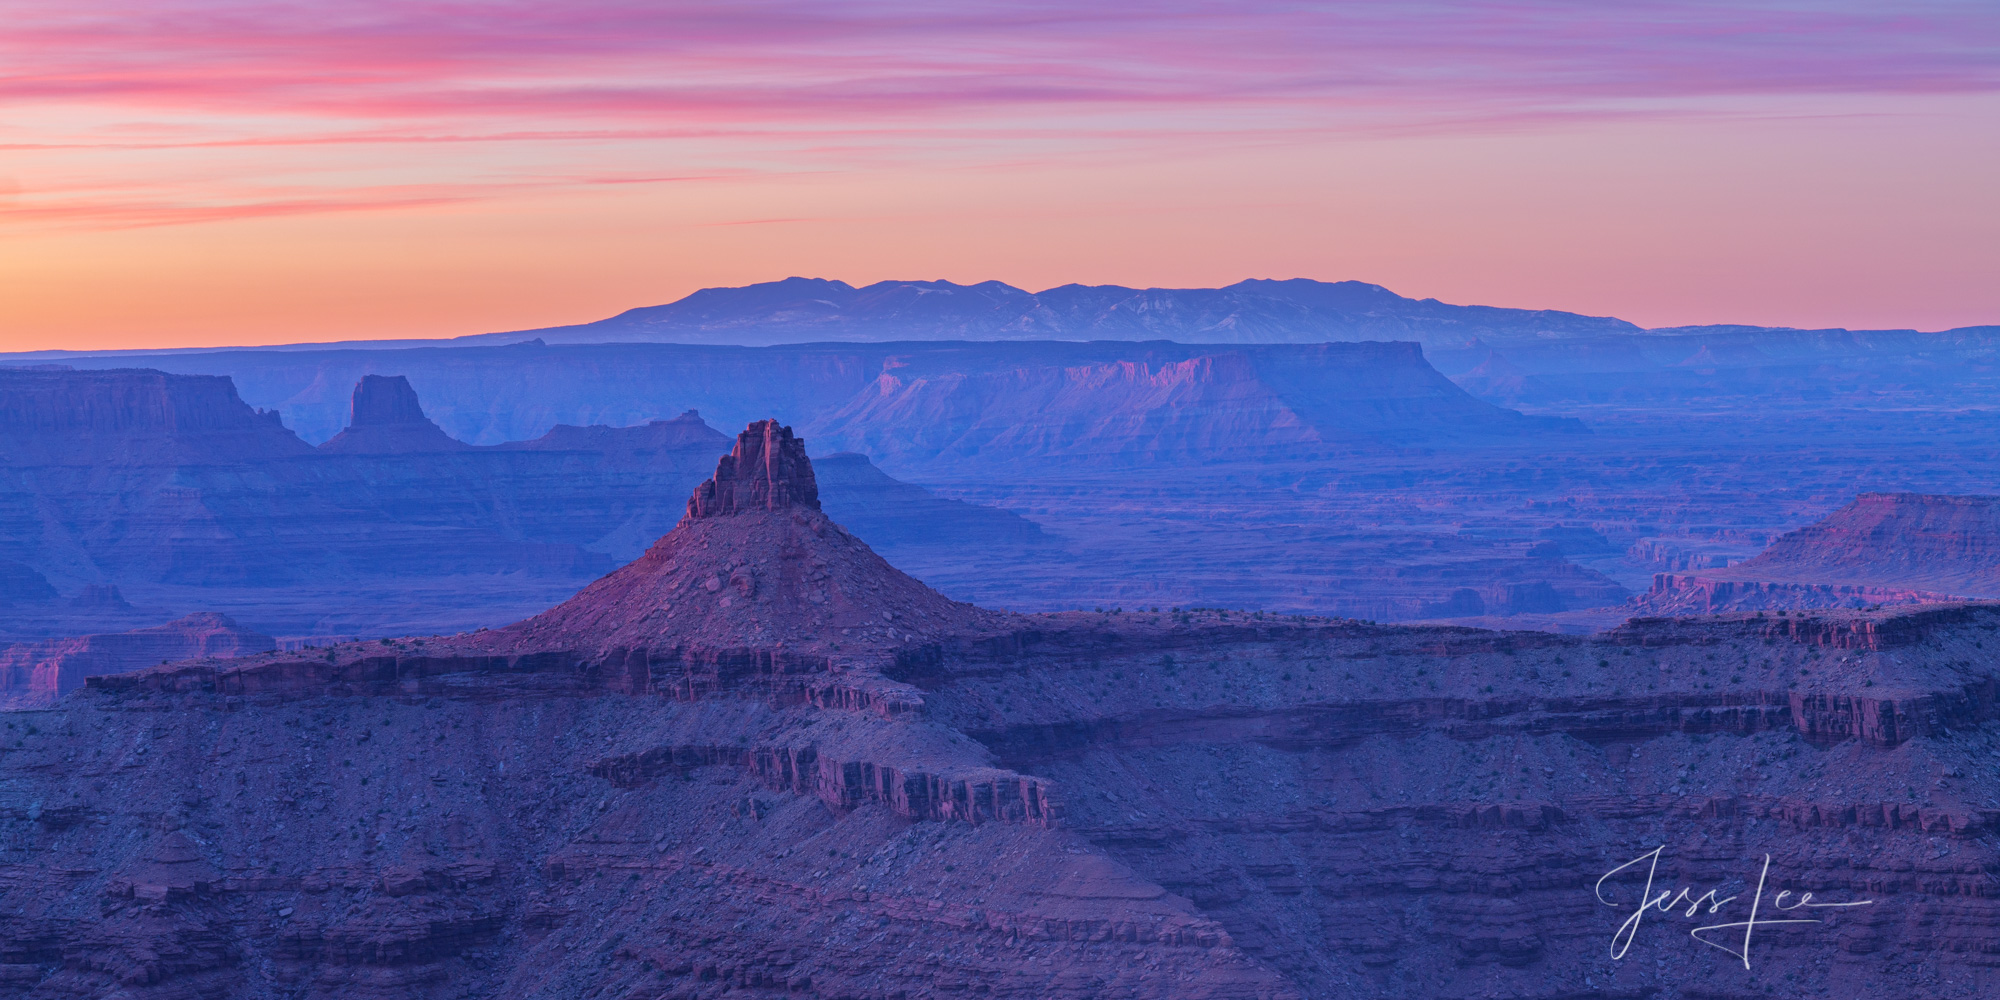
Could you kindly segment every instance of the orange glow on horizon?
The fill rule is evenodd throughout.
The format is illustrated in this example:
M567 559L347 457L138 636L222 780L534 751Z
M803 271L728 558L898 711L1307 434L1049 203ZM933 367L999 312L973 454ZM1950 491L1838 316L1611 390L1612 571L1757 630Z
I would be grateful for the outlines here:
M1681 7L1650 0L1567 33L1561 5L1464 3L1460 22L1415 16L1396 5L1357 4L1330 15L1280 7L984 8L937 19L889 4L813 9L767 0L757 10L590 0L562 10L520 7L469 35L447 6L358 3L353 25L203 18L224 0L169 0L169 10L84 0L75 13L27 22L0 50L24 68L0 93L0 351L207 346L449 336L586 322L709 287L808 275L863 283L894 278L998 279L1031 290L1069 282L1194 287L1258 277L1369 280L1416 298L1612 315L1650 326L1720 323L1937 329L2000 322L1999 80L1979 54L2000 29L1990 10L1938 0L1922 16L1882 22L1858 2L1706 8L1681 24ZM98 16L151 23L150 32L105 35ZM1818 46L1769 45L1779 28Z

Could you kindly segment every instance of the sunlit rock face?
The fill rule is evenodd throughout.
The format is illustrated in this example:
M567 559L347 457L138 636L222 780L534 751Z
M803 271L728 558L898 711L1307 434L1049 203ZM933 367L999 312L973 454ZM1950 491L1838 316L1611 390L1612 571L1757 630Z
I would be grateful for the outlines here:
M1932 495L1908 493L1865 493L1820 521L1782 535L1757 556L1724 568L1691 573L1656 575L1654 587L1636 602L1649 613L1698 614L1729 610L1760 610L1908 605L2000 596L2000 497L1979 495Z

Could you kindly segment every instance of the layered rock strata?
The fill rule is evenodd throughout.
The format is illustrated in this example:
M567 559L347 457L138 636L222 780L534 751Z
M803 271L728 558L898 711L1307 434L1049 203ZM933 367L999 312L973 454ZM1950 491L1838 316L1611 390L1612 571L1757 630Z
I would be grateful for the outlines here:
M371 375L362 376L353 393L350 424L341 432L321 445L320 450L330 453L363 454L404 454L463 450L470 446L451 437L428 418L406 376Z
M1866 493L1818 522L1780 536L1761 554L1726 568L1680 574L1656 573L1652 588L1633 602L1650 613L1695 614L1725 611L1901 605L2000 596L2000 497L1901 493Z
M64 695L83 686L88 677L123 673L170 661L237 657L274 650L273 638L243 627L225 615L199 612L162 625L123 632L0 646L0 709L46 708Z
M20 992L41 995L537 996L1458 997L1985 996L2000 962L2000 921L1988 875L2000 861L2000 676L1983 643L2000 640L2000 606L1639 620L1591 637L1219 613L1003 615L949 602L877 561L808 502L802 447L783 427L758 426L702 490L688 517L644 557L547 613L508 629L182 663L92 680L0 755L0 945ZM1652 912L1621 959L1610 948L1641 887L1609 872L1660 848L1659 883L1744 897L1769 854L1765 890L1869 905L1823 912L1823 924L1767 927L1743 962L1688 937L1688 920Z

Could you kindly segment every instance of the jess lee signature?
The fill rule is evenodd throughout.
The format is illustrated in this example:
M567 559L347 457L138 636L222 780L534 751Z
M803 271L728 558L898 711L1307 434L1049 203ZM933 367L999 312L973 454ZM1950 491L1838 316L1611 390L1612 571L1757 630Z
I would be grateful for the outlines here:
M1654 890L1655 875L1664 844L1608 872L1597 881L1594 892L1600 902L1617 908L1626 905L1607 897L1604 883L1643 864L1646 868L1645 884L1631 913L1612 937L1610 953L1613 960L1621 960L1629 949L1648 910L1655 910L1666 916L1678 911L1684 920L1716 914L1740 896L1718 897L1718 889L1712 888L1696 897L1689 888ZM1771 857L1766 853L1746 919L1695 927L1688 933L1697 940L1740 959L1745 969L1749 969L1752 938L1758 928L1776 925L1822 923L1820 919L1790 915L1820 909L1871 906L1874 900L1839 902L1814 902L1814 893L1782 891L1772 898L1770 909L1786 916L1759 918ZM1741 932L1740 949L1730 946L1736 943L1736 930Z

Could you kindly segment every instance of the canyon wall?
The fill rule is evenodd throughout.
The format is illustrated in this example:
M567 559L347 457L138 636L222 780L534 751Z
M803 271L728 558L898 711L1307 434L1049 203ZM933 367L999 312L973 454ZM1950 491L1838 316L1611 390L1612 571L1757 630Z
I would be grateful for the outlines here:
M694 997L726 989L936 997L970 989L1017 997L1483 997L1814 995L1985 996L2000 928L1982 873L2000 859L2000 804L1991 766L2000 684L1978 651L2000 628L1990 605L1925 612L1638 622L1595 638L1204 613L1042 615L921 637L843 666L684 660L663 635L649 654L537 651L503 636L423 637L103 676L0 758L17 915L0 930L20 978L50 995L87 994L117 980L136 995L280 988L303 995L550 996L590 985ZM1751 968L1690 938L1679 916L1655 914L1622 960L1608 951L1641 886L1605 874L1660 847L1659 884L1745 891L1769 853L1765 905L1779 891L1870 905L1758 935ZM73 767L119 776L66 793L50 783Z
M725 427L772 416L803 428L881 393L883 375L902 385L962 383L1003 389L1015 379L1029 392L1065 392L1040 386L1049 379L1067 387L1066 406L1098 408L1109 422L1138 419L1145 410L1121 412L1177 385L1211 384L1209 416L1229 417L1256 397L1279 396L1286 406L1360 418L1354 432L1423 437L1456 423L1526 429L1519 416L1473 400L1432 371L1417 347L1382 343L1222 346L1161 342L1102 342L803 344L764 348L662 344L540 344L400 350L291 350L206 352L147 356L145 363L174 371L231 376L247 399L278 410L307 440L324 441L349 424L354 386L366 375L404 375L424 401L423 409L450 437L477 445L538 438L556 424L629 426L694 408ZM1084 394L1095 379L1116 390L1125 369L1143 369L1142 382L1165 381L1158 390L1133 385L1093 402ZM1226 424L1204 432L1211 445L1228 445ZM93 366L126 363L115 359L74 358L69 363ZM1418 421L1406 430L1389 417L1399 415ZM1017 406L1016 402L993 396L986 405ZM1217 392L1245 397L1236 404Z
M2000 595L2000 497L1865 493L1822 520L1779 536L1762 552L1746 561L1696 574L1657 573L1652 588L1634 602L1652 614L1697 614L1725 610L1852 607L1925 603Z
M536 439L478 448L451 439L427 418L407 379L369 376L353 388L353 424L317 451L229 395L227 379L122 371L17 373L33 391L0 390L22 434L0 472L0 561L0 599L10 607L0 634L23 638L124 630L134 624L122 610L116 615L56 598L115 582L162 621L189 607L227 610L261 626L290 633L354 633L412 603L420 590L457 591L469 605L433 627L471 618L498 625L526 599L544 605L642 552L680 519L685 496L730 444L693 412L625 428L558 426ZM1007 538L1037 533L1019 518L936 497L876 473L871 497L898 486L899 520L863 517L861 523L896 531L904 553L1012 545ZM247 435L283 447L231 451ZM31 455L19 442L43 441Z
M2000 640L2000 605L1635 620L1592 637L1213 611L1006 614L952 602L895 570L817 509L801 444L783 427L751 428L691 501L692 515L640 558L555 608L506 628L182 662L93 679L54 710L13 715L0 758L0 947L10 988L27 995L562 996L586 994L1252 998L1865 996L1959 1000L1992 994L2000 925L1988 874L2000 860L2000 675L1983 644ZM1624 949L1615 935L1637 910L1652 857L1652 890L1716 891L1708 923L1817 898L1814 924L1764 925L1739 956L1702 943L1676 905L1647 913Z
M201 612L158 626L123 632L0 646L0 709L11 710L49 707L64 695L84 686L88 677L124 673L171 661L200 658L243 656L275 649L273 638L242 627L225 615Z
M1555 421L1538 421L1473 399L1429 367L1415 344L1368 343L1237 349L1178 360L1157 359L981 372L886 372L853 400L810 423L809 432L829 446L862 452L897 469L1065 461L1131 467L1280 457L1297 460L1328 451L1399 443L1545 434L1562 430Z

